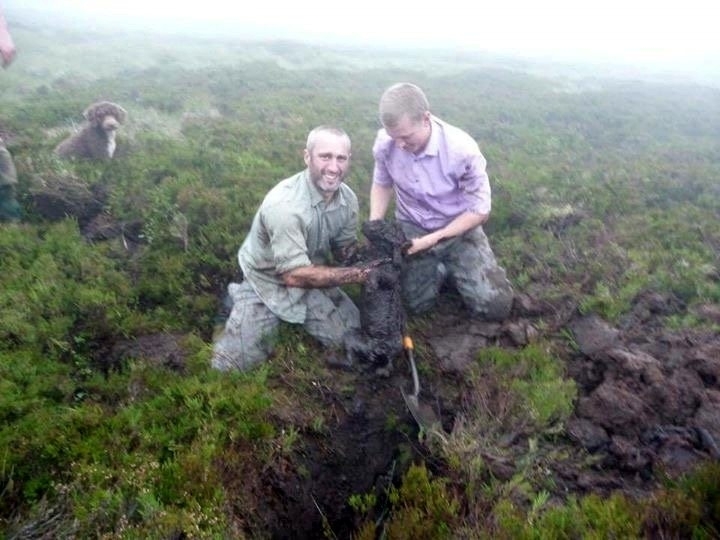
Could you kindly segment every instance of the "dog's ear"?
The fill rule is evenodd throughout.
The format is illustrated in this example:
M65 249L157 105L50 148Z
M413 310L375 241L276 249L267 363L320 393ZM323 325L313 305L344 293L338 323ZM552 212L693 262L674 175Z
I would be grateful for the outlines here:
M127 111L122 107L116 104L112 104L114 109L114 115L120 124L124 123L127 117Z
M83 116L86 120L92 124L96 123L96 111L98 107L97 104L92 104L83 111Z

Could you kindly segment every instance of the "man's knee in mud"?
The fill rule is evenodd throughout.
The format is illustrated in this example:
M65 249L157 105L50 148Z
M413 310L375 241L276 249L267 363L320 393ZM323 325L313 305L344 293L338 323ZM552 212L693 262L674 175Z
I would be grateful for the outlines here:
M513 305L514 297L514 292L512 287L502 271L501 279L491 279L482 293L465 299L466 304L474 316L490 321L504 321L510 316Z

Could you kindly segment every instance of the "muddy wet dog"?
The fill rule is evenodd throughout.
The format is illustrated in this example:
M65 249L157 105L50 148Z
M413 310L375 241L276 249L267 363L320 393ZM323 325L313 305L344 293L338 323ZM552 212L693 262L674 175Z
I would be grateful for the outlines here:
M381 259L386 261L376 267L362 287L359 305L361 320L361 330L348 332L345 337L346 359L349 365L361 365L387 375L392 368L392 361L402 352L403 346L402 340L406 323L406 317L402 302L400 283L400 276L403 258L403 250L410 245L398 223L394 221L373 220L363 223L362 231L369 243L362 253L362 259L367 260L376 260Z

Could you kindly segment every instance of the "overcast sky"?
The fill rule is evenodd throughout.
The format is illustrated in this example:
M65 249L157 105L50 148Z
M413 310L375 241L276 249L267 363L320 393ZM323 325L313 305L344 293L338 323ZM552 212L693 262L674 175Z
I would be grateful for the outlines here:
M668 2L660 0L497 0L482 3L472 0L409 1L405 0L355 0L351 2L320 0L204 0L197 1L129 0L0 0L6 10L36 8L48 14L71 15L79 20L113 19L121 26L150 21L160 30L193 28L205 34L234 32L241 37L243 33L312 40L340 39L353 44L366 43L436 47L459 47L533 57L576 58L634 64L649 67L664 66L694 70L708 67L720 73L720 39L712 0L689 0Z

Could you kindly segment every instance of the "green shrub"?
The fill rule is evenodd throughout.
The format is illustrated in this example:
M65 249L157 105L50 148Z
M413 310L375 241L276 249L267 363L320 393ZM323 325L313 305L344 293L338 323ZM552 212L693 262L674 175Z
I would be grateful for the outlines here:
M387 537L394 540L407 539L419 540L423 539L434 540L453 537L453 530L458 518L459 503L449 491L444 480L440 478L433 478L424 465L412 465L405 474L400 488L390 488L389 499L392 506L392 515L387 524Z
M5 229L0 237L0 256L4 262L0 278L0 349L17 345L32 347L53 357L73 359L73 355L83 353L83 345L102 336L123 334L129 331L127 325L134 300L129 281L115 267L113 262L105 258L82 239L73 220L67 220L43 228L13 227Z
M714 460L702 465L695 470L674 481L668 481L666 486L655 493L644 505L643 529L647 536L654 537L710 539L720 537L720 464Z
M557 357L552 355L546 345L537 342L517 351L495 347L491 347L481 350L478 355L480 369L491 371L500 391L512 405L507 408L508 419L515 424L521 416L520 424L526 424L539 432L550 427L553 423L565 420L572 411L577 391L573 380L564 378L564 365Z
M565 503L540 510L535 516L528 515L516 507L508 500L501 501L494 510L495 521L497 529L493 531L493 537L501 539L534 540L548 540L562 538L582 538L599 540L610 538L640 538L639 510L637 505L617 493L607 498L591 495L579 499L571 498Z

